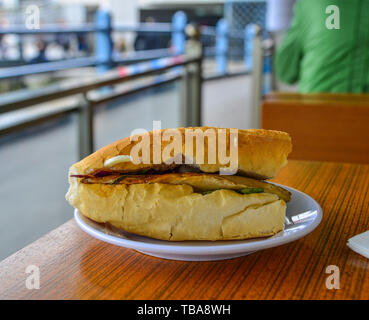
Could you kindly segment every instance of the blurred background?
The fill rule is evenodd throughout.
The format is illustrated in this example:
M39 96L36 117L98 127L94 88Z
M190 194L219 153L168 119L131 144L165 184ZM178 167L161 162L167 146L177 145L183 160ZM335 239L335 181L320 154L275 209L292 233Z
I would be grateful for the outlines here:
M360 46L352 42L347 25L341 25L342 33L338 32L334 12L325 9L331 4L324 0L271 0L267 1L199 0L106 0L0 0L0 261L73 217L73 210L63 198L68 188L67 169L75 162L108 143L127 136L137 127L152 131L153 121L160 120L162 128L200 125L224 127L277 129L290 132L295 146L291 159L368 163L369 159L368 139L368 72L369 10L357 21ZM319 85L332 78L328 71L348 69L357 86L336 87L349 77L346 73L330 86L308 86L317 78ZM333 65L321 79L311 72L316 60L317 72L324 73L325 62L318 63L319 57L333 58ZM354 0L354 15L365 11L362 2ZM340 66L341 61L358 59L361 66ZM350 59L344 58L352 53L339 54L341 47L355 52ZM323 43L330 43L325 55L318 52ZM304 57L310 48L316 58ZM310 12L308 21L304 21L303 12ZM312 8L300 8L309 2ZM308 27L315 23L318 30ZM324 34L319 43L319 34Z

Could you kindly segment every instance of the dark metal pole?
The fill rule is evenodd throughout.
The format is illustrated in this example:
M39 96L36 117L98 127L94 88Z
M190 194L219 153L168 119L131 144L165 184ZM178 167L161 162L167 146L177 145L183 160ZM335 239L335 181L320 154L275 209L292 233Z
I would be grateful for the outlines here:
M189 90L190 96L189 101L190 103L188 107L189 109L191 126L201 126L202 120L202 57L203 53L202 46L200 39L201 39L200 29L197 27L189 25L187 28L187 32L189 39L186 44L186 54L188 58L200 58L200 60L190 64L187 67L189 78Z
M87 98L85 94L83 94L80 99L78 115L78 131L79 153L79 158L82 159L92 153L94 148L93 144L93 136L94 132L93 127L93 105Z

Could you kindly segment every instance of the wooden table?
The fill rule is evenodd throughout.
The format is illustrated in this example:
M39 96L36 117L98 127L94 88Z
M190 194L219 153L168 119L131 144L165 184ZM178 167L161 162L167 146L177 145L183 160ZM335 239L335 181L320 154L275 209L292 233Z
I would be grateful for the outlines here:
M173 261L150 257L131 250L118 247L96 240L79 229L73 219L6 259L0 263L0 298L5 299L216 299L369 299L369 260L350 250L346 245L348 238L369 229L369 165L341 164L333 163L290 161L287 167L281 169L275 181L298 189L310 195L318 201L323 208L324 216L320 226L307 236L292 243L258 252L241 258L215 262L187 262ZM40 290L28 290L24 284L27 276L25 272L27 265L37 265L40 269ZM340 289L327 289L325 284L328 275L325 268L330 265L337 265L340 270Z

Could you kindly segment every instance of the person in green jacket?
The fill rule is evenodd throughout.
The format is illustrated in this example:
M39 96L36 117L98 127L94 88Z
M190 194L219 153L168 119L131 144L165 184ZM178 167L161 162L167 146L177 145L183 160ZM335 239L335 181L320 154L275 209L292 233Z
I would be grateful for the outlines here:
M369 0L297 0L294 9L294 16L290 28L285 35L280 46L277 50L274 65L277 78L282 82L292 84L298 82L300 93L318 92L351 93L362 93L369 92Z

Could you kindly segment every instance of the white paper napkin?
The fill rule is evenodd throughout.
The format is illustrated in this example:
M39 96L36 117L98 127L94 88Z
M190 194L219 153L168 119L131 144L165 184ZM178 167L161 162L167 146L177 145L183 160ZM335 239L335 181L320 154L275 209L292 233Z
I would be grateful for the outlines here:
M354 251L358 253L367 258L369 258L369 230L365 232L357 235L349 239L347 243L348 247L349 247Z

